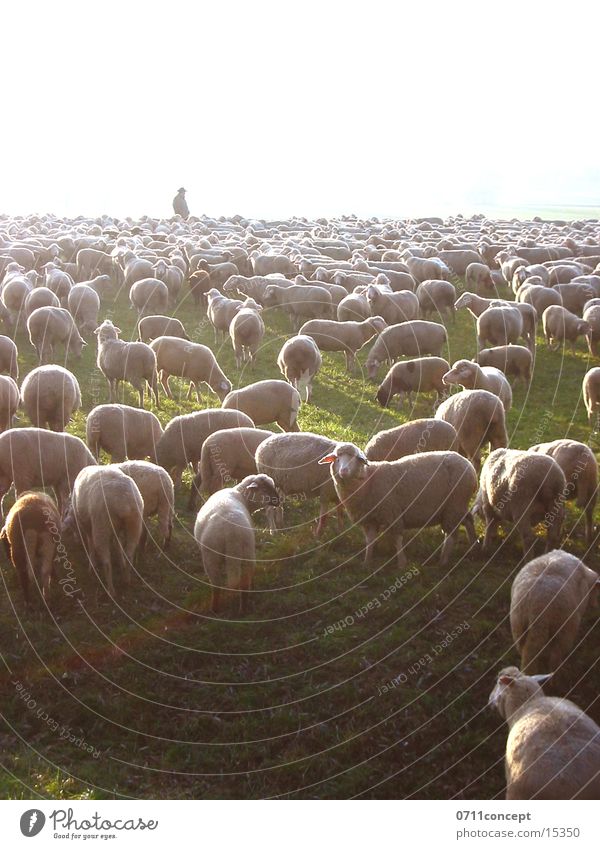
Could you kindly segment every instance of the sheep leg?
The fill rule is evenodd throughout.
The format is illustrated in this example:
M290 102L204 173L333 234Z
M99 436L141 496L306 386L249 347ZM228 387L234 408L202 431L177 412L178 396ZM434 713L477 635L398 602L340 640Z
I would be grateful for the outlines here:
M483 552L487 554L491 551L492 545L497 540L497 533L500 526L500 521L494 517L486 516L486 525L483 546Z
M457 528L454 529L446 533L445 536L441 551L439 565L444 567L448 565L450 556L454 548L457 531Z
M47 601L49 594L49 590L53 572L53 567L55 552L55 546L51 537L46 534L40 545L40 569L42 584L42 590L43 598Z
M278 508L268 506L265 511L270 534L273 536L277 528L275 516L275 513Z
M594 504L588 504L585 511L585 535L586 543L589 547L592 543L594 538L594 522L593 520Z
M365 550L364 565L369 564L372 560L377 533L376 528L370 525L369 525L364 528L365 540Z
M462 524L466 531L469 544L472 546L477 544L477 537L474 524L474 520L473 516L469 511L462 520Z
M221 605L221 588L217 586L213 586L211 596L211 610L215 615L219 612Z
M397 533L395 542L396 546L396 557L397 565L399 569L404 569L407 564L407 560L406 555L404 551L403 533Z
M170 387L169 382L170 375L163 370L161 370L160 375L160 381L163 387L168 398L172 399L173 395ZM188 395L188 401L189 399L189 393ZM191 385L190 388L191 391Z
M12 485L12 481L8 481L4 479L0 481L0 517L3 521L5 519L5 515L4 504L5 497L10 490Z

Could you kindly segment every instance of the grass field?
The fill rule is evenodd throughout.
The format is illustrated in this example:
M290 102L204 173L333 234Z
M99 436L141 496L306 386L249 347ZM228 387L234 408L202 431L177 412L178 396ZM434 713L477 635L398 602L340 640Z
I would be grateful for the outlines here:
M317 504L301 504L287 510L288 530L271 538L264 532L264 518L257 516L260 558L251 613L239 622L231 609L220 622L209 613L209 593L191 533L194 517L185 511L186 492L179 497L176 529L168 558L150 549L131 588L113 601L97 586L74 543L67 551L76 573L76 592L70 596L55 585L50 609L25 613L13 571L3 556L0 625L2 713L0 795L5 798L251 798L268 797L351 798L490 798L503 796L504 723L486 707L496 671L515 661L507 618L511 580L519 560L518 543L509 540L491 561L467 554L463 536L448 569L437 566L442 533L434 528L418 534L408 547L409 567L400 575L390 549L379 548L371 571L361 566L361 531L349 526L339 535L333 523L317 546L310 530ZM580 395L582 376L590 364L582 343L576 353L549 352L540 344L530 391L517 387L508 423L513 448L565 436L587 441L590 435ZM299 426L362 445L376 431L431 412L432 399L421 395L413 409L382 411L374 400L374 383L345 376L341 355L326 354L313 394L314 405L302 407ZM567 684L571 697L600 720L597 690L598 632L595 611L587 615L581 644L572 657ZM278 375L274 359L289 330L286 318L269 312L267 336L254 373L236 371L229 343L218 350L218 359L235 386ZM95 345L88 345L80 362L68 361L80 381L85 405L68 430L83 437L86 411L107 399L106 383L95 367ZM449 362L475 353L474 321L462 312L450 329ZM565 545L594 568L600 566L596 550L585 552L578 512L569 508L566 528L574 534ZM188 302L176 311L195 340L213 345L212 330ZM124 300L106 311L130 339L135 321ZM164 424L175 414L196 409L182 397L157 411ZM35 364L33 350L23 335L18 336L22 376ZM216 398L206 393L204 406L216 406ZM126 388L127 401L135 403L134 393Z

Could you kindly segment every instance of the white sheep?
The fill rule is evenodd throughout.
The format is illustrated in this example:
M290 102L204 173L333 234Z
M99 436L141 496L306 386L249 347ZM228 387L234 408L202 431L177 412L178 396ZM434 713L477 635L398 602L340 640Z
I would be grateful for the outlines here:
M278 424L283 431L298 431L297 415L300 408L301 401L299 392L290 384L282 380L263 380L230 392L224 399L222 403L223 409L233 409L242 411L251 418L255 425L262 425L274 422Z
M509 411L512 405L512 389L504 373L498 368L487 366L483 366L468 360L459 360L453 364L452 368L442 377L445 385L460 385L466 389L480 389L485 390L499 397L503 404L505 411Z
M265 326L260 313L263 307L251 298L247 298L242 307L232 318L229 328L229 332L238 369L246 362L254 364L256 356L265 332Z
M78 360L81 356L83 347L87 344L80 335L70 313L64 308L47 306L35 309L29 316L27 320L27 327L31 344L35 347L40 365L46 362L54 356L54 347L58 342L64 345L65 355L72 352Z
M142 495L144 523L139 548L139 553L144 554L147 537L147 519L153 516L157 516L162 548L166 549L169 545L171 538L174 520L174 486L171 478L165 469L151 462L143 460L129 460L118 464L117 468L133 479Z
M489 441L492 450L508 446L508 436L506 431L505 412L503 404L497 396L485 390L464 390L443 401L436 411L435 418L451 423L457 432L456 448L472 462L478 473L480 468L482 447Z
M79 332L83 334L88 333L93 333L98 326L98 314L100 307L100 299L98 293L90 286L82 283L78 283L71 288L68 297L68 308L72 315Z
M582 392L590 426L595 429L597 428L598 411L600 410L600 367L595 367L588 370L584 376L582 384Z
M147 345L140 342L125 342L118 339L121 330L107 319L94 331L98 342L97 365L106 378L109 388L109 400L116 403L119 382L127 381L139 392L139 406L143 408L144 388L146 383L154 396L156 405L160 407L158 392L158 382L155 352Z
M277 364L285 379L297 390L302 398L303 393L305 402L310 403L312 395L312 382L322 365L322 357L318 346L311 336L300 334L287 340L282 347L277 358Z
M356 369L356 353L369 341L376 335L380 334L387 326L385 321L381 316L377 315L360 322L354 321L338 321L318 319L306 322L299 330L299 334L311 337L321 351L343 351L346 359L346 370L351 373Z
M147 343L159 337L164 336L178 337L189 341L189 337L182 323L176 318L160 315L152 315L141 318L138 322L138 337L139 341Z
M9 429L12 425L15 414L19 405L19 389L14 379L6 375L0 375L0 433Z
M136 309L139 317L147 314L164 313L168 307L169 301L169 291L166 285L162 281L155 278L146 278L137 281L132 285L129 293L129 297L132 308Z
M452 450L456 440L456 432L453 426L447 422L430 418L428 419L417 419L387 430L379 431L368 442L364 450L365 455L369 461L397 460L402 457L426 451L441 451Z
M78 381L74 374L59 365L45 365L34 369L26 375L21 388L21 402L33 426L43 428L48 427L54 431L64 431L74 412L81 407L81 393Z
M19 376L18 359L18 350L14 341L7 336L0 335L0 373L8 373L16 382Z
M164 336L152 340L149 346L156 356L156 361L161 383L168 397L173 397L169 382L170 376L176 376L189 381L188 400L191 396L192 388L196 389L197 399L200 404L200 384L205 382L222 401L231 390L231 383L220 368L212 351L207 346L176 337Z
M143 460L149 457L153 462L156 458L156 447L163 432L162 427L158 419L152 412L122 404L103 404L95 407L89 412L86 422L86 443L97 460L101 449L110 455L112 463L122 462L127 458L131 460Z

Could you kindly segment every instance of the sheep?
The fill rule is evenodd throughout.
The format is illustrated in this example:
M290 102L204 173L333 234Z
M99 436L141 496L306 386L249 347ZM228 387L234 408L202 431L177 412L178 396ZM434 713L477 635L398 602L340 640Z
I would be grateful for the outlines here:
M531 304L495 299L487 299L465 291L458 299L455 304L455 309L467 308L472 315L478 320L489 308L512 308L520 313L522 322L522 335L531 351L535 351L535 338L537 319L537 314ZM510 327L512 328L512 321Z
M299 392L301 397L306 403L310 403L312 395L312 382L322 365L322 357L318 346L311 336L300 334L285 341L278 355L277 364L284 377Z
M353 321L313 320L307 322L300 328L299 333L311 337L321 351L343 351L346 359L346 371L350 373L354 372L356 365L356 353L369 341L376 335L380 334L387 326L385 320L379 316L372 316L360 322Z
M147 314L162 313L168 308L169 300L169 291L165 283L156 278L150 277L135 282L131 287L129 292L129 296L131 307L136 309L139 317Z
M199 547L203 567L212 586L211 609L216 614L220 611L222 590L238 591L240 615L247 610L247 593L251 591L255 566L255 535L251 513L269 504L278 503L278 495L271 478L265 475L249 475L231 489L221 490L210 497L198 513L194 526L194 537Z
M173 305L177 304L183 283L184 277L184 272L176 265L167 263L164 259L160 258L154 266L155 276L167 286L169 302Z
M523 322L520 312L513 306L504 305L487 308L477 319L477 343L478 351L482 349L488 341L494 346L515 343L523 334Z
M207 294L207 313L209 320L213 326L215 343L219 342L219 333L223 336L228 333L230 324L234 316L243 306L243 302L238 300L227 298L216 289L212 288Z
M481 463L481 450L484 444L489 442L492 450L508 446L508 438L506 430L504 406L497 396L485 390L469 390L465 389L442 402L436 411L435 418L448 422L453 425L457 433L457 449L470 460L478 474Z
M79 384L76 377L68 370L58 365L45 365L34 369L26 375L21 388L21 402L33 426L43 428L47 427L56 432L64 431L74 412L81 407L81 393Z
M446 315L455 321L455 309L454 304L456 300L456 290L453 284L445 280L426 280L419 285L416 291L420 312L423 318L428 318L431 313L437 313L441 315Z
M287 382L282 380L263 380L230 392L223 400L221 408L240 410L248 415L256 426L276 422L284 432L295 432L299 430L297 417L301 401L299 392Z
M62 527L64 531L78 530L93 569L97 575L101 567L104 571L109 596L115 597L113 578L113 561L119 565L127 585L131 584L131 573L136 552L142 535L144 503L142 496L134 480L115 466L96 466L82 469L75 480L70 502L65 513Z
M589 602L596 601L600 576L594 571L585 566L580 559L562 550L554 550L525 564L514 579L511 590L510 621L513 640L520 654L520 667L525 674L533 674L544 669L552 673L556 672L574 647L582 619Z
M542 316L542 325L547 346L552 350L556 350L567 341L571 342L571 347L574 353L578 336L582 335L587 337L590 331L590 325L585 321L567 310L563 306L553 305L546 308Z
M483 552L490 552L499 527L505 521L512 522L521 537L524 557L534 543L533 527L542 522L546 528L547 548L554 547L559 543L564 517L564 506L566 483L565 475L556 461L548 455L506 448L500 448L492 451L486 460L481 471L480 487L474 512L481 512L486 523Z
M100 307L100 299L98 293L91 287L85 284L80 283L73 286L68 295L68 308L72 315L80 334L93 333L98 326L98 314Z
M450 269L451 273L458 277L464 277L469 266L473 263L478 263L481 259L479 254L476 250L468 248L455 249L455 248L438 251L437 259L443 263Z
M62 307L66 308L69 293L73 285L73 280L70 275L63 270L54 262L49 262L44 265L45 275L44 285L48 288L58 297Z
M441 451L452 450L456 440L456 431L452 425L444 421L429 418L427 419L417 419L396 427L376 433L369 441L365 447L364 453L369 461L396 460L405 456L425 451Z
M495 367L502 371L508 376L514 376L517 380L521 379L526 386L530 385L533 365L533 356L529 349L520 345L508 345L482 349L473 360L483 367Z
M428 354L440 357L443 346L447 341L447 333L445 327L438 323L419 320L414 320L386 328L378 336L369 352L365 365L369 379L375 379L380 365L384 362L392 362L399 356L419 357Z
M61 305L57 296L48 288L42 286L31 290L26 296L23 307L24 317L28 318L35 309L44 306L60 307Z
M244 413L236 410L213 408L173 417L167 425L156 447L156 462L169 472L177 489L180 485L183 472L189 464L195 467L201 458L201 451L204 440L213 432L222 429L254 426L252 419Z
M139 553L144 554L147 538L147 519L153 516L157 516L162 549L168 548L171 539L174 520L174 486L171 478L165 469L151 462L139 459L119 463L116 467L131 478L137 486L143 499L143 525L141 538L139 544Z
M545 309L552 305L562 306L562 297L555 289L546 287L541 285L531 285L526 287L522 287L518 297L520 302L530 304L536 310L536 314L541 317ZM521 290L523 293L521 297Z
M140 342L125 342L118 339L121 329L116 326L108 318L93 332L97 337L97 366L106 378L109 388L109 402L116 402L119 381L127 381L139 392L139 406L143 409L144 389L145 382L154 396L156 407L160 407L158 392L158 384L156 355L150 346Z
M493 293L495 289L494 283L491 274L491 270L487 264L480 262L472 262L467 267L465 271L465 284L468 290L474 287L476 294L483 296L489 293Z
M329 318L333 313L332 295L324 287L312 285L294 285L287 287L272 284L266 287L263 300L266 307L280 306L289 314L295 332L299 329L302 319L321 318Z
M558 284L552 288L561 296L561 303L564 308L577 315L581 316L587 302L596 296L593 288L586 284L569 283L567 284Z
M255 454L258 447L265 439L273 436L273 432L257 428L237 427L213 432L203 442L198 470L193 480L188 507L194 511L197 493L204 492L210 496L230 482L240 480L248 475L257 473Z
M11 328L16 328L21 324L25 313L25 306L26 300L33 289L33 283L26 275L19 273L9 276L7 272L2 283L0 299L6 311L7 323Z
M176 376L189 381L188 400L191 396L193 387L195 387L198 403L200 403L200 384L205 382L222 401L231 390L232 386L219 366L213 353L207 346L171 336L163 336L153 340L149 346L156 355L157 368L160 375L160 381L168 397L173 397L169 382L170 376Z
M274 274L266 277L262 276L253 276L248 278L235 274L226 281L223 287L224 294L228 296L238 294L244 298L251 297L265 307L265 294L268 287L275 284L281 287L288 287L295 285L292 280L288 280L278 274Z
M57 342L64 345L65 356L72 352L77 359L81 359L82 349L87 343L80 335L70 313L64 308L47 306L35 309L27 319L27 327L31 344L35 347L38 357L39 364L43 364L54 356L54 347Z
M371 314L369 303L364 292L355 292L346 296L337 306L337 317L338 321L355 321L359 322L368 318Z
M347 297L348 293L344 287L331 283L319 281L318 285L326 290L330 293L332 300L332 304L335 313L337 311L337 307L342 300ZM297 275L294 281L295 285L315 285L315 280L308 280L302 275Z
M442 378L450 368L448 362L442 358L436 357L424 357L397 363L392 366L377 391L376 398L381 407L387 407L394 395L399 394L401 406L406 395L410 406L413 402L412 392L425 393L435 392L437 402L448 393Z
M299 269L288 257L279 255L259 255L252 256L252 263L254 275L259 276L263 276L274 273L279 273L286 277L292 277L296 275Z
M600 367L595 367L588 370L583 378L582 387L582 392L588 418L588 422L593 429L597 427L597 415L600 408Z
M152 315L141 318L138 322L137 328L138 332L138 340L147 344L151 341L162 336L168 336L181 338L190 341L190 338L183 325L178 319L162 315Z
M16 345L13 340L6 336L0 334L0 373L6 373L17 382L19 376L18 359L18 350Z
M450 275L450 271L445 264L435 260L435 258L424 258L408 255L406 253L402 256L411 275L418 284L428 279L440 279L438 278L448 279Z
M333 504L338 513L338 528L341 524L341 510L333 483L327 468L318 463L320 458L335 447L335 442L327 437L309 432L273 434L258 446L255 456L257 472L267 474L272 478L277 489L286 499L294 496L304 499L319 498L320 505L319 514L314 531L318 538L323 532ZM283 506L267 508L267 519L271 533L283 525Z
M546 697L539 685L551 675L526 676L517 667L507 667L500 672L496 686L490 696L489 702L509 724L505 758L506 798L510 800L555 799L598 799L600 795L600 727L572 702L561 698Z
M251 298L247 298L242 307L233 317L229 326L229 332L238 369L247 361L252 365L255 363L256 355L262 341L265 331L265 326L260 313L263 307Z
M29 589L31 580L41 587L44 600L48 599L61 522L60 515L52 498L44 493L27 492L18 498L10 510L0 534L0 538L4 543L7 555L14 567L21 587L25 605L29 606Z
M328 464L338 497L352 522L361 525L365 536L365 565L370 563L378 536L387 532L394 533L398 568L406 567L403 536L406 530L436 525L441 526L446 536L441 550L440 566L447 566L460 525L464 525L471 545L476 543L473 519L469 511L469 502L477 488L477 478L471 462L453 451L425 452L392 461L371 462L354 443L336 443L334 450L318 460L322 464Z
M195 306L202 306L208 293L213 287L209 272L203 269L199 269L191 274L188 279L188 283Z
M498 368L480 365L468 360L459 360L453 364L452 369L442 377L444 385L460 385L466 389L481 389L486 390L499 397L503 404L506 413L512 407L512 391L509 383L503 372Z
M81 439L64 432L60 433L33 427L10 428L0 435L0 516L4 518L3 504L5 495L14 483L17 498L26 491L36 487L50 487L54 489L58 504L61 513L76 476L82 468L96 463L95 459Z
M164 431L158 419L152 412L122 404L113 403L95 406L86 417L86 442L93 456L98 460L101 449L110 455L111 463L118 463L127 460L143 460L149 457L152 461L156 461L156 446Z
M395 292L385 292L375 285L368 285L366 295L372 315L382 317L388 325L392 325L416 319L419 312L419 302L416 295L411 291Z

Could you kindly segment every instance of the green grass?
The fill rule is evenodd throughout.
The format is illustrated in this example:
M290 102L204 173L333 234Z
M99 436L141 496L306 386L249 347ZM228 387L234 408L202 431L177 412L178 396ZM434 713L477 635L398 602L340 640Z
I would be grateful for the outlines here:
M316 503L288 507L289 530L270 538L257 516L260 558L251 613L240 622L231 607L220 622L208 613L209 592L192 536L193 516L185 511L185 493L178 498L177 524L168 558L151 547L131 588L112 602L91 575L76 544L67 546L80 591L71 598L54 586L50 608L25 613L11 566L3 558L0 626L2 706L0 796L8 798L166 798L353 797L490 798L503 794L502 757L506 734L502 721L485 707L498 668L516 659L507 618L511 580L519 561L519 548L510 539L490 562L468 554L462 538L448 569L437 566L441 533L434 528L417 534L408 547L409 565L400 589L388 591L399 576L390 548L381 543L372 570L361 565L361 532L347 525L339 535L333 522L317 546L311 532ZM567 435L586 442L589 433L580 396L581 380L589 362L582 345L576 353L549 352L540 344L531 389L517 388L508 422L514 448ZM359 376L347 378L341 356L327 354L313 394L314 405L301 408L300 427L364 444L375 431L431 412L432 398L420 396L412 410L381 410L374 400L375 386ZM277 375L275 355L290 332L285 318L269 312L267 336L255 372L236 371L229 342L217 350L218 360L235 385ZM599 720L594 673L598 642L589 633L572 657L568 684L573 698ZM79 362L68 360L81 382L85 407L68 429L83 436L85 412L108 399L105 381L96 369L93 343ZM474 354L474 320L462 312L450 330L449 361ZM196 340L213 345L212 331L187 301L176 311ZM577 510L568 509L569 548L598 569L597 551L585 552ZM135 321L123 299L107 311L130 339ZM196 407L184 400L185 388L175 382L182 393L157 412L162 421ZM22 334L17 337L22 375L35 364L33 351ZM217 405L215 397L205 394L204 406ZM591 613L584 622L589 630L597 614ZM126 389L127 401L136 403L134 392Z

